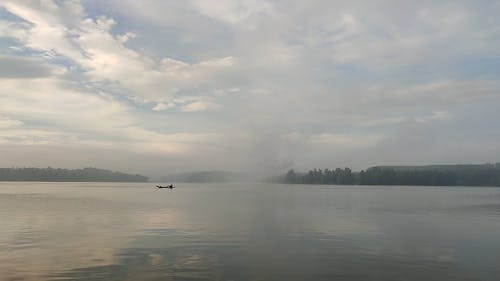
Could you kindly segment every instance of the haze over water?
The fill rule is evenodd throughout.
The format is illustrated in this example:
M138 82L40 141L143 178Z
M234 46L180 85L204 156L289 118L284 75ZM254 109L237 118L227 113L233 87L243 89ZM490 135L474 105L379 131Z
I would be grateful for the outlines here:
M0 223L0 280L260 280L497 280L500 275L500 188L371 187L278 185L264 184L183 184L174 190L157 190L152 184L92 183L9 183L0 183L0 204L2 212Z
M257 181L282 176L289 183L457 185L500 185L500 16L500 1L442 0L438 1L218 0L105 0L0 0L0 280L348 280L413 281L440 280L500 281L500 188L478 188L314 186L259 184L181 184L174 190L158 190L153 183L8 183L12 180L85 181L180 181L176 177L234 178ZM407 166L443 164L480 164L452 168L412 171ZM403 172L367 171L372 166L406 167Z

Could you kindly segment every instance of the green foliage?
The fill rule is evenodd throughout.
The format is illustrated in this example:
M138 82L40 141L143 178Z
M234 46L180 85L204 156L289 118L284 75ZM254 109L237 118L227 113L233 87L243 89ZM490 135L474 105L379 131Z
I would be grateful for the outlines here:
M318 169L311 170L306 173L298 173L291 169L282 179L284 183L301 184L322 184L353 185L405 185L428 186L500 186L500 164L486 164L484 165L444 165L424 166L374 167L358 172L353 172L348 168L331 170L327 169L324 170Z
M49 168L0 168L0 181L36 181L77 182L147 182L148 178L141 175L134 175L94 168L88 168L71 170L47 167Z

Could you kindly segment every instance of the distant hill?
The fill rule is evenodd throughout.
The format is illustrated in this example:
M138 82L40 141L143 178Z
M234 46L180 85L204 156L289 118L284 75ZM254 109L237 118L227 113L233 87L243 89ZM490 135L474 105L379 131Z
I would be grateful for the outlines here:
M49 168L0 168L0 181L43 181L66 182L147 182L148 178L141 175L135 175L101 169L93 168L90 167L81 169L64 169L47 167Z
M247 174L228 171L199 171L195 172L190 172L175 174L167 176L161 178L162 181L169 182L181 182L204 183L231 182L242 181L248 178Z

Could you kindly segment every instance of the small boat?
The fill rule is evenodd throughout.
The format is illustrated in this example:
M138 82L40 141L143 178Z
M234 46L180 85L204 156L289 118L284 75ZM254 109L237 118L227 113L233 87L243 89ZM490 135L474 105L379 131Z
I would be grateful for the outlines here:
M176 187L172 184L165 186L158 185L155 187L160 188L167 188L172 189Z

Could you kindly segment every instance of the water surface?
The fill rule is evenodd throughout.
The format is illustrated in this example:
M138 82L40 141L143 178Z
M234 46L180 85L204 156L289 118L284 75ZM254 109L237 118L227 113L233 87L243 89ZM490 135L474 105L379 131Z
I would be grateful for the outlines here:
M252 184L179 184L176 190L161 190L153 188L154 184L118 183L0 183L0 280L385 280L499 280L500 272L500 188L431 187L367 187Z

